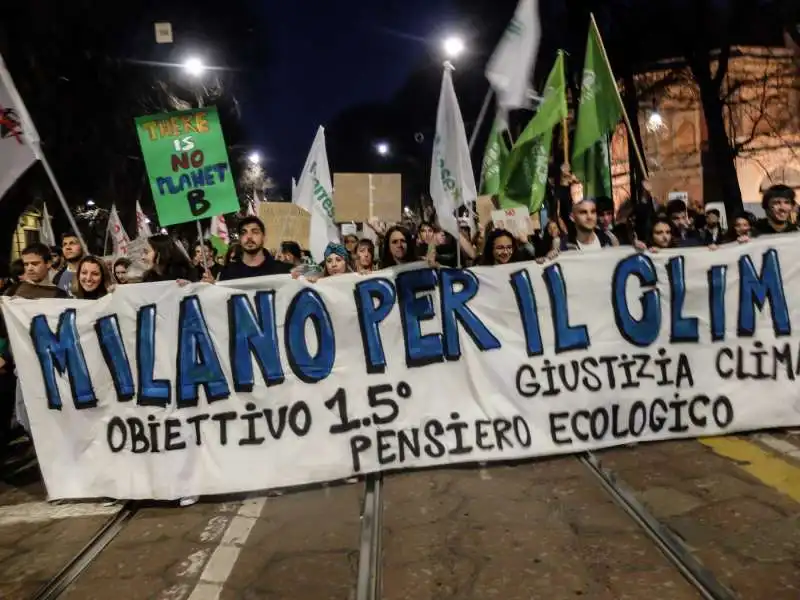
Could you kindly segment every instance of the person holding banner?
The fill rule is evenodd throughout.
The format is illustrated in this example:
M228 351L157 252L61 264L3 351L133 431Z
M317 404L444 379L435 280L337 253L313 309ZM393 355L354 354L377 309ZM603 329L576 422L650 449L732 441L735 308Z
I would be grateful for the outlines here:
M486 266L502 265L517 262L520 260L530 260L532 257L532 247L529 251L531 256L525 256L520 251L519 243L512 233L504 229L493 229L488 235L486 241L480 263L481 265Z
M573 205L571 217L574 229L568 236L562 236L560 251L575 250L588 252L619 245L619 241L606 235L602 230L598 229L597 212L595 202L585 198Z
M50 282L49 275L52 260L49 248L41 243L34 243L23 249L21 253L24 270L22 279L7 289L4 295L32 300L59 298L68 298L67 293ZM27 433L30 428L19 384L17 380L15 367L8 343L8 335L4 319L0 319L0 381L0 392L4 392L0 404L0 450L4 450L8 442L12 415L16 415L17 421ZM15 403L9 402L11 395L15 395Z
M324 254L325 257L322 277L327 277L344 274L353 271L350 262L350 253L344 245L332 242L327 245Z
M795 208L796 195L793 189L785 185L778 184L772 186L765 191L762 197L762 207L766 216L758 221L754 228L758 235L767 235L799 231L798 227L791 222L791 216Z
M110 275L104 261L94 256L85 256L79 263L77 271L77 277L73 279L71 294L75 299L95 300L104 297L110 292L113 285Z
M239 242L242 253L240 260L235 262L230 262L224 266L219 275L218 280L221 281L290 273L292 266L277 260L264 248L265 226L259 217L251 216L241 220L238 225Z

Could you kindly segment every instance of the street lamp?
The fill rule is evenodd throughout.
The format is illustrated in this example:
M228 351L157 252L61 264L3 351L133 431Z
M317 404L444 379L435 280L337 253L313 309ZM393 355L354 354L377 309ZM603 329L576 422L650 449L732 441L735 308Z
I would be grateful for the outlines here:
M390 150L389 144L385 142L381 142L377 144L376 145L376 150L379 155L384 157L388 155Z
M259 153L257 152L253 152L249 154L248 158L249 162L253 165L259 165L261 161L261 157Z
M442 45L445 56L449 59L453 59L457 58L465 51L465 44L462 38L458 36L449 36L444 40Z
M665 125L664 120L660 113L654 110L650 115L647 122L647 128L649 131L654 133L662 129Z
M193 77L198 77L202 75L205 71L206 67L202 60L197 57L190 57L184 61L183 68L187 74Z
M92 207L95 206L95 202L91 199L87 200L86 204L88 207Z

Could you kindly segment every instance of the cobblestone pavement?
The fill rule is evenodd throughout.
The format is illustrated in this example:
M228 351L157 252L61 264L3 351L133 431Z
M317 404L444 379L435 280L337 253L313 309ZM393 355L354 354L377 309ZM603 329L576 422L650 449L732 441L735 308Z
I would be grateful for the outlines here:
M744 599L797 600L800 595L800 494L794 501L790 495L800 488L797 468L782 469L781 461L765 453L762 457L753 442L725 439L708 440L710 447L694 441L678 441L638 446L633 453L627 448L609 450L599 453L603 466L611 470L630 486L653 515L679 535L693 552L721 582ZM773 480L774 484L784 488L786 494L764 485L757 476ZM729 453L738 463L738 468L714 451Z
M571 456L515 464L390 474L384 478L380 600L493 600L585 598L593 600L688 600L700 597L629 517L617 507L585 467ZM356 482L298 490L277 495L212 498L182 509L168 502L144 507L61 597L71 600L348 600L355 598L364 485ZM744 599L800 599L800 464L754 437L747 441L734 438L668 442L615 449L598 453L604 467L615 472L658 519L674 530L722 583ZM0 486L0 599L27 600L72 558L117 509L100 504L48 505L35 468L8 475ZM777 438L787 444L798 442L788 434Z

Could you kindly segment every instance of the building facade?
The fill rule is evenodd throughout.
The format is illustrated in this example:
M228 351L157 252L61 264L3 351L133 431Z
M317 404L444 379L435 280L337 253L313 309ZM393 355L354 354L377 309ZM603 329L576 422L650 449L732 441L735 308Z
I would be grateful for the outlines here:
M784 183L800 190L800 77L791 51L787 48L737 47L732 49L729 65L722 87L728 136L737 151L736 166L743 201L748 204L760 202L761 191L775 183ZM659 199L668 198L670 193L685 192L691 205L699 207L708 202L724 200L714 197L713 173L708 156L708 135L698 89L687 67L678 61L664 61L645 73L638 74L635 79L639 101L638 119L643 139L644 150L654 192ZM629 169L627 135L624 126L620 126L612 141L612 168L614 175L614 196L618 203L629 197ZM712 64L712 74L717 66Z

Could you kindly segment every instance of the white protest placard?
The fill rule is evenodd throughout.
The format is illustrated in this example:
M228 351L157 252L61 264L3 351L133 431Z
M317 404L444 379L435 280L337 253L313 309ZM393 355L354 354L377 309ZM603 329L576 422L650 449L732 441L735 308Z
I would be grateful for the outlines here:
M97 301L3 299L3 308L41 468L51 498L106 497L172 499L187 495L232 493L340 479L369 472L576 452L641 441L713 435L800 424L800 270L800 235L790 234L709 251L697 248L646 254L619 247L596 253L564 253L552 264L524 263L464 270L406 267L365 276L347 274L310 283L284 276L235 281L226 285L157 283L119 286L113 294Z
M516 236L530 234L531 226L530 218L527 208L526 207L515 208L496 210L492 211L491 216L495 229L505 229Z

